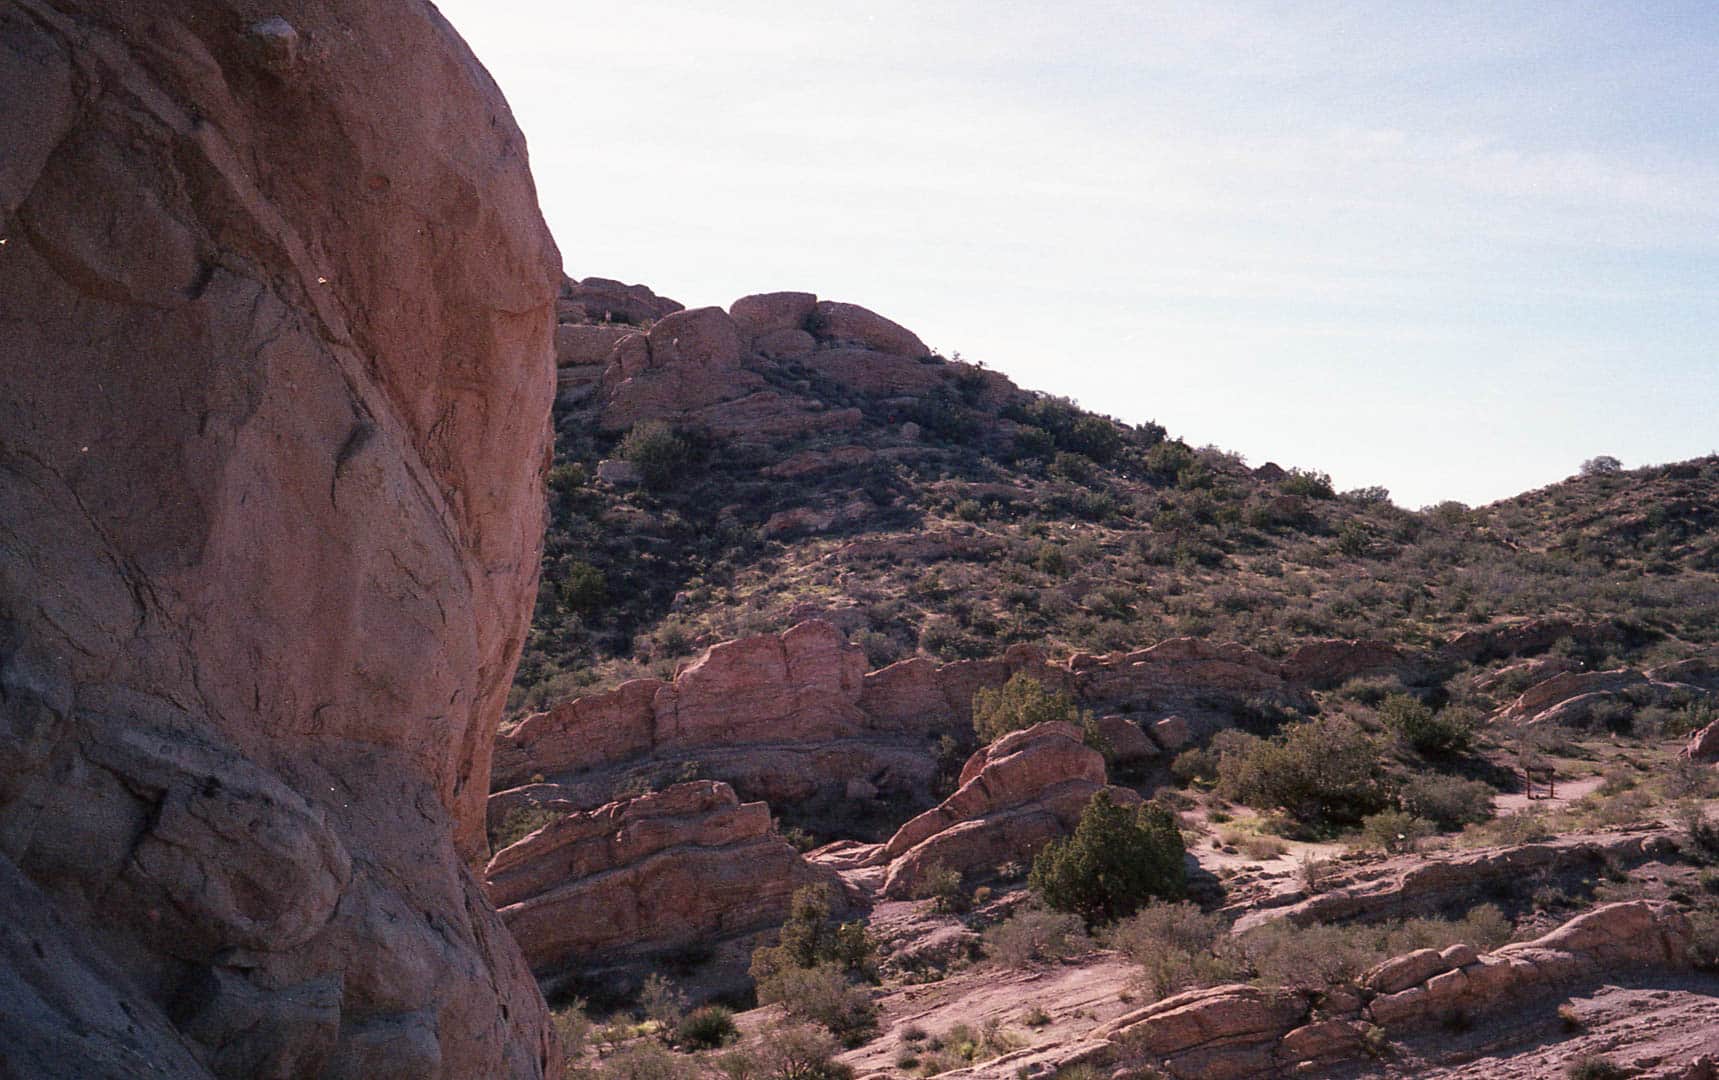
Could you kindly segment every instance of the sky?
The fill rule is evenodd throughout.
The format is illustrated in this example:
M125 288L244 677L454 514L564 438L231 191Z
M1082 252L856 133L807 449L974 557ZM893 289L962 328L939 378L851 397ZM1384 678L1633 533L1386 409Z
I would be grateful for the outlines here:
M1130 423L1154 419L1191 444L1330 473L1339 489L1380 485L1410 509L1450 499L1478 505L1570 476L1586 458L1610 453L1632 468L1719 450L1719 6L1712 3L1433 3L903 2L593 3L586 0L445 0L438 5L499 82L527 139L541 203L570 275L639 281L694 308L779 289L861 304L915 330L929 345Z

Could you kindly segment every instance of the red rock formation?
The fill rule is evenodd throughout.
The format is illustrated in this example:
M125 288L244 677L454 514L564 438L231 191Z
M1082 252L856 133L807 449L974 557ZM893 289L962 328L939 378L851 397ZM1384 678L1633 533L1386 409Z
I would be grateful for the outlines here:
M984 875L1006 862L1028 862L1047 841L1071 832L1092 795L1106 788L1105 764L1099 753L1083 745L1081 731L1070 723L1050 722L1009 734L974 754L963 768L959 789L938 806L905 823L873 857L874 864L889 864L882 893L893 898L913 897L936 867L952 869L971 875ZM1109 788L1118 802L1139 803L1139 796L1129 789Z
M0 1058L43 1076L225 1075L538 1076L553 1050L542 1003L514 946L460 859L480 857L490 747L536 590L558 256L539 218L521 139L495 86L430 5L282 0L265 20L238 4L19 0L1 13L0 263L0 583L0 852L8 899L63 914L27 945L66 966L43 967L8 933ZM64 1005L63 986L78 979L124 1003L123 1027L102 999Z
M1702 763L1719 761L1719 721L1714 721L1692 734L1680 755L1691 761Z
M572 963L677 949L781 923L794 890L809 884L837 885L835 874L805 862L788 842L773 832L769 807L762 803L741 804L728 784L699 781L562 817L495 854L485 873L485 888L535 970L548 971Z
M554 800L592 807L607 799L602 783L586 784L568 773L673 757L697 761L708 775L730 782L747 798L798 800L858 778L896 792L923 793L931 778L924 740L970 726L974 693L999 687L1021 672L1094 706L1131 705L1142 700L1214 693L1296 695L1274 662L1240 646L1178 639L1133 652L1049 662L1037 648L1017 644L1000 659L941 663L919 656L866 673L863 652L828 622L810 619L785 633L720 643L671 681L637 680L608 693L579 698L528 718L496 739L493 786L502 793L540 774L557 777L558 791L494 799L489 816L494 823L518 805ZM1153 729L1159 746L1180 745L1190 737L1189 722L1174 716ZM1128 754L1150 757L1152 747L1130 740Z
M1535 941L1506 945L1487 955L1467 945L1418 950L1377 966L1362 979L1361 994L1342 991L1321 995L1316 1016L1310 994L1292 989L1231 984L1183 992L1123 1015L1092 1033L1107 1044L1085 1044L1062 1064L1103 1056L1133 1064L1147 1064L1171 1077L1223 1080L1286 1075L1323 1075L1338 1064L1363 1058L1367 1025L1378 1025L1392 1036L1445 1023L1454 1015L1477 1017L1500 1008L1545 1008L1575 984L1617 973L1645 969L1675 971L1688 966L1689 921L1667 902L1633 901L1606 905L1579 916Z

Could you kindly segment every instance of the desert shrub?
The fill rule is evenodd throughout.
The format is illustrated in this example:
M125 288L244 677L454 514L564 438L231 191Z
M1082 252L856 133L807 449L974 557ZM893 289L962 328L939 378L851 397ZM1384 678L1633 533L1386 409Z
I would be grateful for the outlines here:
M983 946L987 956L1006 967L1022 968L1058 961L1085 951L1090 945L1082 920L1077 915L1041 910L1027 910L987 929L983 936Z
M716 1048L735 1040L737 1033L732 1011L719 1005L706 1005L692 1011L683 1018L675 1029L675 1040L678 1045L694 1050Z
M1473 736L1480 723L1480 716L1471 709L1461 706L1449 706L1436 712L1423 703L1406 694L1391 694L1384 699L1378 710L1381 721L1406 744L1423 754L1446 755L1463 752L1472 744Z
M1031 887L1051 909L1079 914L1090 925L1110 922L1133 913L1152 898L1177 899L1185 892L1184 842L1172 814L1150 803L1133 808L1117 805L1106 791L1100 791L1088 803L1072 837L1050 842L1035 859L1028 879Z
M1564 1075L1570 1080L1624 1080L1631 1075L1631 1071L1621 1066L1604 1056L1596 1053L1588 1053L1576 1058L1567 1065Z
M1195 747L1181 752L1172 762L1170 767L1172 775L1183 784L1198 782L1210 783L1216 780L1218 775L1218 755L1206 748Z
M982 688L975 693L972 704L973 724L976 735L982 744L987 744L1012 731L1022 730L1047 721L1080 722L1080 714L1071 695L1060 691L1053 692L1024 672L1017 672L999 689Z
M929 899L933 901L933 911L940 914L962 914L970 909L970 899L962 888L963 876L960 871L939 862L929 866L913 891L912 899Z
M637 467L645 486L654 490L667 487L674 481L692 457L691 445L669 425L660 421L643 421L633 426L622 440L619 448L621 457Z
M1337 875L1338 867L1334 859L1315 856L1309 854L1303 856L1297 863L1297 874L1306 892L1311 895L1321 893L1331 886Z
M1141 967L1143 979L1155 997L1163 997L1183 989L1219 982L1235 976L1235 965L1218 951L1218 944L1229 934L1228 924L1218 915L1205 913L1189 902L1165 903L1151 903L1117 924L1108 935L1108 943Z
M1468 824L1485 821L1493 816L1494 789L1483 782L1433 774L1423 774L1412 777L1404 784L1399 796L1403 810L1415 817L1430 821L1442 831L1456 830Z
M582 560L570 560L562 571L557 589L559 598L563 606L582 615L593 614L602 608L608 597L606 577L602 570Z
M493 849L499 850L512 844L563 816L557 811L544 807L526 805L517 807L507 813L491 838Z
M1692 929L1688 955L1693 965L1701 971L1719 971L1719 912L1711 908L1700 908L1688 913Z
M750 975L760 984L789 969L807 969L828 964L858 977L871 978L875 973L875 943L861 921L838 923L831 918L831 898L829 890L822 886L810 885L797 890L791 899L789 916L782 927L776 947L759 947L753 952Z
M608 1080L695 1080L699 1072L690 1059L674 1053L656 1039L639 1039L628 1042L604 1061L602 1075Z
M576 998L552 1011L552 1021L561 1045L564 1059L569 1063L577 1059L583 1052L595 1025L586 1012L586 1001Z
M781 1003L790 1016L820 1024L848 1046L859 1045L875 1028L877 1011L869 990L851 980L843 968L832 962L812 968L787 968L757 983L758 999L761 1004Z
M546 484L552 490L566 495L584 485L586 481L586 473L583 465L577 462L569 462L552 467L546 475Z
M1080 454L1059 450L1052 459L1050 470L1053 475L1077 483L1087 483L1092 477L1092 461Z
M806 1024L778 1024L766 1029L756 1049L733 1051L719 1058L715 1064L732 1080L851 1080L854 1070L835 1059L841 1047L825 1030Z
M644 1019L656 1022L662 1030L674 1029L684 1017L687 1003L685 995L660 974L652 973L646 977L638 997L638 1008Z
M1383 807L1386 799L1375 741L1352 722L1334 717L1291 724L1271 740L1256 739L1218 757L1219 790L1227 797L1264 810L1281 808L1300 823L1322 825L1351 824Z
M1413 852L1422 840L1434 833L1435 829L1432 823L1404 811L1386 810L1363 819L1361 829L1362 840L1365 845L1391 853Z
M1341 497L1346 500L1369 506L1378 506L1390 504L1391 496L1387 488L1375 485L1358 488L1343 492Z
M1372 539L1370 531L1361 522L1351 521L1345 523L1339 531L1337 545L1340 552L1351 558L1365 557L1371 549Z
M1317 471L1291 468L1288 473L1279 483L1279 489L1285 493L1315 499L1332 499L1336 497L1329 474Z

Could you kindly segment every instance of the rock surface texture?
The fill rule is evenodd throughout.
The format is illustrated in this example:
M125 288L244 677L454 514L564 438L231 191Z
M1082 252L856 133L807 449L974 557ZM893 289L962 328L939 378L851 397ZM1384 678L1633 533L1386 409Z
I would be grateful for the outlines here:
M1358 994L1324 994L1316 1012L1312 995L1295 990L1230 984L1180 993L1114 1019L1093 1032L1109 1044L1088 1044L1070 1057L1092 1059L1102 1054L1150 1066L1175 1079L1224 1080L1291 1075L1328 1075L1343 1062L1365 1059L1368 1031L1376 1025L1390 1038L1498 1010L1543 1007L1538 1002L1600 977L1641 970L1675 971L1688 967L1689 921L1669 902L1631 901L1601 906L1532 941L1506 945L1486 955L1460 943L1440 952L1425 948L1393 959L1366 973Z
M839 888L834 874L806 862L785 839L773 831L769 806L762 803L741 803L727 784L699 780L560 818L495 854L485 873L485 888L534 969L549 970L570 963L705 945L718 938L780 924L796 888L820 883Z
M501 1077L557 1071L544 1006L517 949L465 865L480 857L490 750L537 584L558 258L539 216L522 142L498 90L430 3L283 2L265 10L226 2L23 0L0 9L0 311L0 719L0 902L10 914L0 941L0 1059L33 1077Z
M943 803L905 823L873 858L888 865L882 894L895 899L916 896L938 867L983 877L1005 862L1027 863L1049 841L1072 831L1093 794L1107 789L1119 803L1139 803L1139 795L1128 788L1106 788L1105 762L1099 753L1083 744L1081 731L1070 723L1048 722L1008 734L974 754L963 767L959 788Z

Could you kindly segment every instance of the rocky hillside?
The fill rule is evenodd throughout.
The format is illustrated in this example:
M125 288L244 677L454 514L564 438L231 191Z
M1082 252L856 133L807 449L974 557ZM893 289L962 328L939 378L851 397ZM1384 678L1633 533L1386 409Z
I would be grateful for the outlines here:
M845 1063L869 1076L1432 1075L1483 1055L1498 1075L1527 1075L1621 1046L1694 1078L1714 1040L1671 1030L1708 1023L1719 932L1713 877L1719 736L1719 458L1629 472L1601 469L1491 507L1396 508L1384 491L1335 492L1323 474L1244 461L1023 390L984 368L929 353L913 332L858 306L783 292L690 311L644 287L588 278L562 282L549 536L533 628L494 756L487 890L574 1034L591 1004L610 1021L569 1063L593 1075L751 1068L802 1039L808 1018L846 1041ZM1083 925L1022 878L1098 806L1169 830L1193 905L1156 907L1117 925ZM820 885L870 958L781 990L771 948L810 947L796 886ZM743 1006L739 1058L699 1057L663 1005L676 992ZM1023 711L1014 731L985 731L1004 700ZM578 916L599 895L615 922L587 928ZM1547 1036L1547 1018L1568 1015L1583 1035ZM1626 1019L1658 1000L1666 1023Z
M1618 619L1632 630L1612 647L1671 660L1719 637L1719 459L1583 476L1486 507L1397 508L1382 489L1336 493L1322 473L1259 465L1172 437L1154 423L1134 428L1022 389L983 367L929 354L913 333L863 309L798 293L761 295L691 312L643 287L590 279L563 282L558 339L561 388L542 589L512 703L527 710L638 674L667 675L675 662L721 640L783 629L810 616L826 617L861 644L873 666L920 653L947 660L996 656L1016 642L1064 652L1123 650L1182 635L1240 642L1275 656L1311 638L1372 638L1413 647L1526 618Z
M559 1071L553 1031L520 953L466 867L483 856L489 754L537 585L558 255L538 212L521 138L496 87L430 3L20 0L0 9L0 311L0 772L0 1074L9 1077L537 1077Z

